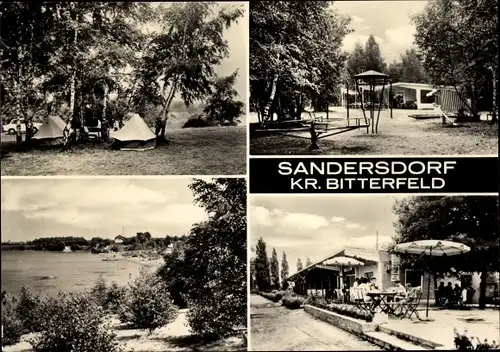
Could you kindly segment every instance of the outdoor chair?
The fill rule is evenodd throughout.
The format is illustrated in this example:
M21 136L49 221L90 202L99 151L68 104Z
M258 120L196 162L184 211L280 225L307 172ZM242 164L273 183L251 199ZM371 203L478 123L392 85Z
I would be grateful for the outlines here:
M352 301L354 305L360 309L364 310L368 312L373 313L372 309L373 301L374 300L367 300L365 294L368 290L358 289L360 288L354 289L351 288L351 299L354 298L354 300Z
M407 298L401 301L401 308L398 315L401 319L406 318L410 319L414 315L420 320L417 309L423 294L423 291L420 289L414 289L408 294Z

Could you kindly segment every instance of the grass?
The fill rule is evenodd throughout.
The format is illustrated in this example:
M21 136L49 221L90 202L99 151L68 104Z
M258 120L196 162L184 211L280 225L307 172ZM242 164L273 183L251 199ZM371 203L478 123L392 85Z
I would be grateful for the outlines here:
M251 135L250 142L250 154L255 155L290 155L294 154L307 155L436 155L465 154L488 155L498 154L498 127L489 125L485 120L475 123L468 123L460 127L447 128L442 126L440 119L426 119L418 120L406 116L412 111L406 110L394 110L392 120L387 111L381 111L378 134L367 134L364 128L325 138L318 141L319 150L309 150L310 140L279 135ZM362 114L358 111L351 111L351 117L357 114ZM342 115L338 113L330 113L336 117ZM308 132L300 133L304 136L308 136ZM346 125L341 120L340 126Z
M79 146L70 151L62 152L58 149L42 150L33 150L26 152L9 152L9 157L2 158L1 172L2 176L96 175L238 175L246 173L246 125L233 127L218 127L183 129L167 131L168 144L160 145L155 149L143 152L127 151L114 151L102 144ZM2 137L2 148L12 143L10 136Z

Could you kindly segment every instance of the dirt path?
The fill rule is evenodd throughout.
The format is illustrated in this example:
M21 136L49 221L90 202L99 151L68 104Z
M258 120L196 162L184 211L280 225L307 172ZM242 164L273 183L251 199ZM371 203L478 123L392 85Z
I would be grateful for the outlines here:
M285 350L289 351L310 350L381 350L376 346L371 344L360 339L355 336L322 321L316 319L301 309L297 310L290 310L284 307L271 307L261 308L263 299L258 299L252 296L251 301L251 351Z

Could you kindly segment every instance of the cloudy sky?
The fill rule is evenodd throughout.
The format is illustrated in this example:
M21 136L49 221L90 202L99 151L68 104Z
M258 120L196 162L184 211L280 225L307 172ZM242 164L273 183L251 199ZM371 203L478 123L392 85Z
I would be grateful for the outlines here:
M1 241L25 241L40 237L63 236L82 236L89 239L95 236L112 238L122 232L122 225L125 229L125 236L131 236L138 232L149 231L153 236L180 235L187 233L193 224L204 220L208 217L203 209L192 203L193 195L188 186L191 180L187 179L133 179L111 178L102 179L33 179L1 180Z
M347 36L344 41L344 46L345 50L350 51L358 40L364 46L370 34L374 35L376 40L380 47L381 52L387 63L389 63L396 59L407 49L411 48L412 46L415 29L410 19L411 15L421 12L428 1L336 1L334 7L341 13L351 17L351 22L350 27L355 31Z
M379 231L379 248L387 244L394 233L393 224L396 218L392 211L394 201L401 197L381 195L324 195L277 196L251 195L250 200L250 245L254 248L260 236L267 244L268 255L271 256L272 248L275 247L280 261L285 250L291 273L295 272L297 260L300 257L304 265L307 256L313 262L321 260L343 249L344 246L351 246L369 248L376 248L376 231Z

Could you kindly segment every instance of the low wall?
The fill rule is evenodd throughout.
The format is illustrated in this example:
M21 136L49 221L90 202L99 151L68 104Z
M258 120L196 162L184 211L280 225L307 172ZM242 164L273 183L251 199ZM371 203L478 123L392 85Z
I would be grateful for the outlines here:
M309 305L305 305L304 310L308 313L321 320L331 324L346 331L353 333L357 335L361 335L366 332L372 332L377 330L379 324L375 323L370 323L342 315L319 308Z

